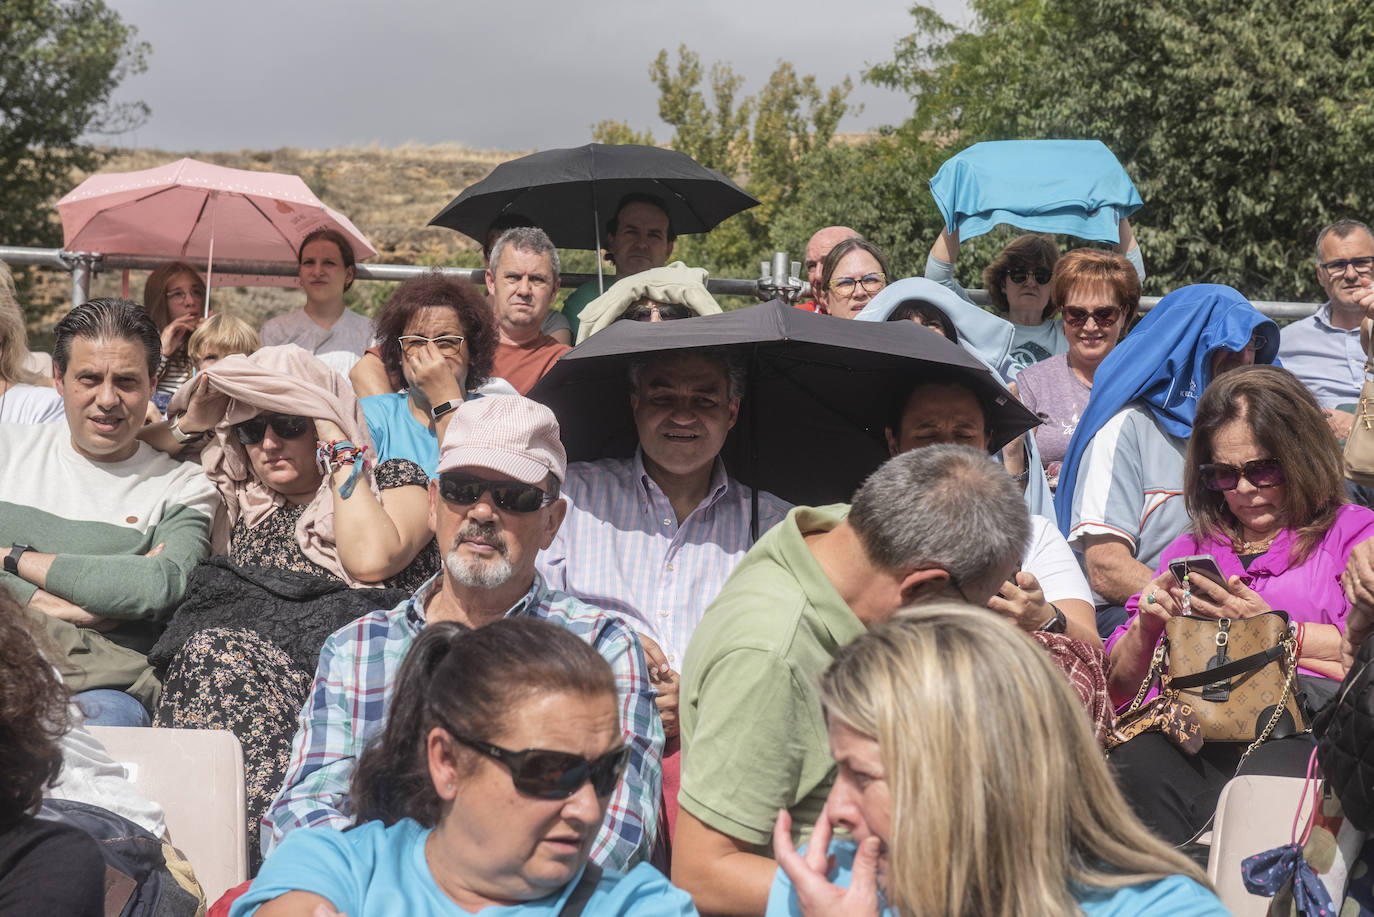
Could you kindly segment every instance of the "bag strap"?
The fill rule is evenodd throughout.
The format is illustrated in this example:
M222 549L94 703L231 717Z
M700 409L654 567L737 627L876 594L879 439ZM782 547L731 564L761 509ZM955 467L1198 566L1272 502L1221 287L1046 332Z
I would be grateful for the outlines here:
M602 876L603 869L595 863L587 862L581 877L561 909L558 917L580 917L586 907Z
M1181 676L1170 676L1169 683L1172 688L1185 689L1208 685L1234 677L1254 669L1260 668L1275 660L1282 658L1285 652L1285 643L1280 643L1259 652L1217 667L1189 675Z

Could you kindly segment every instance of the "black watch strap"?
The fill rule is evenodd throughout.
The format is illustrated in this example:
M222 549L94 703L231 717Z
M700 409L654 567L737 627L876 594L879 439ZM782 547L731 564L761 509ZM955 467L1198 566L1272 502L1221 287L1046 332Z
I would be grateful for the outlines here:
M5 557L3 562L4 570L13 575L18 575L18 562L23 553L32 549L30 546L16 543L12 545L10 552Z
M1038 629L1043 632L1061 634L1065 633L1067 628L1067 619L1063 612L1056 606L1052 604L1051 606L1054 611L1054 616Z
M432 420L436 420L457 409L463 403L461 399L454 399L432 406L430 413Z

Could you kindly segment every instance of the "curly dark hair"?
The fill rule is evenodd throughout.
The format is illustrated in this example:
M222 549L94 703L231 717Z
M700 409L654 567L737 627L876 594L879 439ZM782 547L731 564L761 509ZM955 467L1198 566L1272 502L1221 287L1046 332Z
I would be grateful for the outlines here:
M468 368L465 390L470 391L486 382L491 376L497 340L497 335L489 305L475 286L465 280L448 277L436 270L408 279L396 289L375 319L375 331L380 347L382 360L388 372L402 377L402 354L398 339L416 313L422 308L441 307L452 309L459 320L468 349Z
M44 789L54 783L62 768L62 753L58 743L69 727L68 694L50 662L43 655L35 638L25 625L24 613L6 589L0 589L0 825L7 825L40 806Z
M433 728L456 729L469 738L491 742L526 698L558 693L617 696L612 669L594 648L562 626L536 619L513 616L473 630L454 622L435 622L426 626L410 649L398 673L384 731L364 750L352 779L351 794L358 824L377 819L388 825L408 816L427 828L438 824L442 804L430 776L427 749L428 737ZM480 762L480 753L463 749L467 774Z

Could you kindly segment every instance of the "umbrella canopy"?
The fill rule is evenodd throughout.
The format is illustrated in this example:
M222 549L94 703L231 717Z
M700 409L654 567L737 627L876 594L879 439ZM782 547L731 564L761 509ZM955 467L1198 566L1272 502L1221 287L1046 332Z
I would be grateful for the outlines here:
M63 225L66 250L206 259L212 256L228 259L295 263L301 239L318 228L336 228L350 240L357 260L378 254L366 238L346 217L323 204L298 176L227 168L187 158L155 168L133 172L92 175L56 204Z
M994 449L1039 423L1038 418L1015 400L981 362L953 343L910 322L882 323L854 322L795 309L777 300L723 314L662 323L618 322L566 353L528 395L550 407L558 417L570 461L632 455L638 439L629 403L628 368L633 359L682 349L708 347L729 349L745 359L749 376L738 422L721 453L734 477L795 503L816 504L849 500L862 480L889 457L884 437L895 399L916 382L961 382L973 388L988 411Z
M665 202L676 234L706 233L731 215L760 203L719 171L704 167L684 153L643 145L590 144L577 148L546 150L498 165L486 178L468 187L433 218L430 224L455 229L483 243L490 223L503 214L521 214L545 231L557 247L600 250L603 224L614 215L620 200L629 193L647 193Z

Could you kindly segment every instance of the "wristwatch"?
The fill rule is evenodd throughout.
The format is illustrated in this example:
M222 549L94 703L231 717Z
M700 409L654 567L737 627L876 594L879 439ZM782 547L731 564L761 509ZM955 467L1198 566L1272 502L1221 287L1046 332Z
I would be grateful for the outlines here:
M185 444L197 438L201 434L192 434L182 431L180 424L181 420L184 416L184 412L169 418L167 430L178 443Z
M462 399L454 399L432 406L430 413L432 420L436 421L442 417L454 411L463 403Z
M1062 634L1066 632L1067 624L1067 619L1062 611L1052 604L1051 606L1054 611L1054 616L1037 630L1049 633Z
M3 561L3 566L5 571L13 575L18 575L18 562L20 557L27 551L32 550L30 546L22 544L16 543L12 545L10 552L5 557Z

